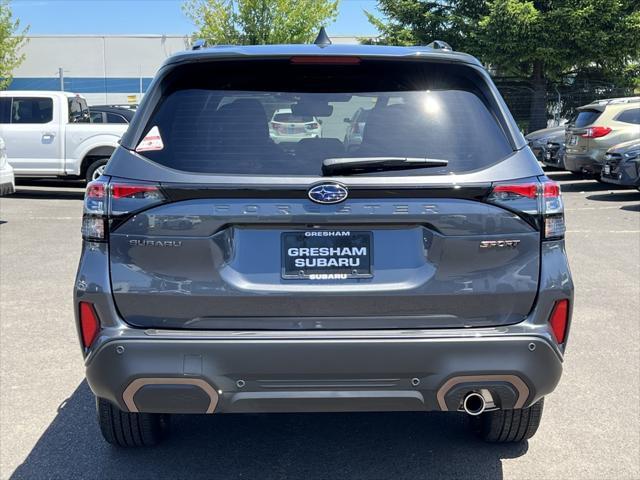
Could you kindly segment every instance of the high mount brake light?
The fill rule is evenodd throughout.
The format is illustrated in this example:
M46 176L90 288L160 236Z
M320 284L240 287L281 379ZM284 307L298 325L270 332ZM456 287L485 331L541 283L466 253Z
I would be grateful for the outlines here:
M361 59L359 57L347 56L326 56L321 55L317 56L295 56L290 59L291 64L302 65L308 65L312 64L319 65L357 65L361 63Z
M158 186L151 184L127 183L116 182L112 183L97 180L88 184L85 195L83 214L82 235L85 240L94 241L106 241L108 236L108 230L115 218L164 202L166 198Z
M541 221L536 221L542 230L544 239L555 239L562 238L565 232L564 213L563 204L559 184L545 178L542 182L504 183L495 184L488 198L488 201L508 208L513 211L519 212L529 218L540 218Z
M602 126L594 126L586 129L586 132L580 136L583 138L598 138L603 137L609 134L612 130L611 128Z

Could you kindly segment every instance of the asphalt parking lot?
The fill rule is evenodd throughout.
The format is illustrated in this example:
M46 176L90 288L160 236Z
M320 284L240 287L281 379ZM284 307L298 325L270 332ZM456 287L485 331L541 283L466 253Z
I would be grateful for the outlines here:
M486 445L468 434L463 416L434 413L235 415L202 417L184 416L174 418L172 436L158 448L123 451L104 443L98 430L92 396L83 378L83 367L72 315L72 287L79 251L83 185L48 181L21 182L14 196L0 198L0 475L2 479L143 478L301 478L312 479L365 478L398 478L640 479L640 193L582 180L564 172L548 173L563 186L568 227L567 246L576 288L574 319L562 383L546 402L542 426L531 442L513 446Z

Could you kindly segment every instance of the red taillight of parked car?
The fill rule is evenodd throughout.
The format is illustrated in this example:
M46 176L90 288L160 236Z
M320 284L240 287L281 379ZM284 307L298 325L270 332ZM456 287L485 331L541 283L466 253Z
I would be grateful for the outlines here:
M598 138L603 137L609 134L612 130L611 128L602 126L594 126L586 129L586 132L580 136L583 138Z
M565 342L568 323L569 305L569 301L565 299L556 301L550 317L549 322L557 342L561 344Z
M80 302L79 307L79 314L81 335L84 348L88 348L92 345L96 338L99 330L99 319L92 304L87 302Z

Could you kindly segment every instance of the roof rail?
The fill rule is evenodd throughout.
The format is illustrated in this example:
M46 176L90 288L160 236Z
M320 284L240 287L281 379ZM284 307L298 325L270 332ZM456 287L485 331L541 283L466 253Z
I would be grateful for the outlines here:
M604 99L595 100L588 105L601 105L620 104L633 103L640 102L640 96L636 96L634 97L624 97Z
M207 43L206 40L202 39L198 39L196 40L195 40L191 47L191 50L199 50L207 47Z
M453 51L453 49L447 42L440 40L435 40L433 41L426 46L435 50L442 50Z

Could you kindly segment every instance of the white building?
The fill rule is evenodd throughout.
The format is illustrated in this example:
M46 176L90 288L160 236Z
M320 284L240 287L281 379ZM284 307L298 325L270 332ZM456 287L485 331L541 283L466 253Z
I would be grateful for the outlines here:
M34 35L27 37L27 42L23 49L25 60L14 72L14 78L9 90L62 90L81 94L86 97L90 105L107 104L138 103L159 67L165 59L176 52L190 48L191 38L186 35ZM333 43L358 43L357 37L332 37Z

